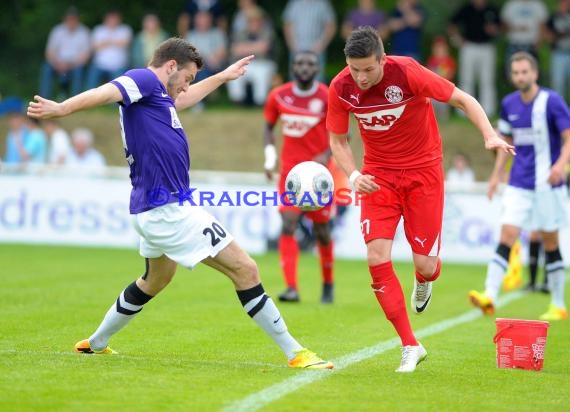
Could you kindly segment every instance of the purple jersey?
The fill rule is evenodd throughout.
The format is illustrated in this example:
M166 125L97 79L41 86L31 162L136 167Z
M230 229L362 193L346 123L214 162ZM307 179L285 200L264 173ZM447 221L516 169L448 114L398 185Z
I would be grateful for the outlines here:
M167 197L170 202L178 201L177 195L181 190L185 194L189 189L189 175L190 159L188 142L177 114L173 99L168 95L164 86L150 69L133 69L111 82L120 89L124 99L119 107L122 137L127 161L130 167L130 175L132 186L130 202L130 214L136 214L149 210L161 203L157 196Z
M551 187L547 181L551 167L560 156L562 143L561 132L570 128L570 111L564 100L556 92L541 87L534 100L530 102L524 102L518 91L508 95L503 99L499 123L499 130L503 135L512 137L517 154L514 158L510 174L509 185L523 189L538 190Z

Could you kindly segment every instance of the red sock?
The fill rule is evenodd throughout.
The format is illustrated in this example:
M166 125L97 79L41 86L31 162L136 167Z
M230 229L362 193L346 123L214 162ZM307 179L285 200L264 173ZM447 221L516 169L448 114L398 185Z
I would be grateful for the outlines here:
M280 260L285 282L288 286L297 289L297 270L299 251L298 243L293 235L280 235L278 247L280 255Z
M384 312L386 317L393 325L401 340L403 346L417 346L418 343L413 333L407 311L402 288L394 270L391 261L374 266L369 266L369 270L372 277L373 282L371 286L375 293L377 299Z
M331 240L328 245L324 245L319 242L318 245L323 282L323 283L332 284L334 280L333 277L333 262L334 258L333 251L333 241Z
M417 281L422 283L427 282L432 282L436 280L437 280L440 275L441 271L441 260L442 259L438 258L435 270L433 275L430 279L426 278L421 274L417 271L415 273L416 279Z

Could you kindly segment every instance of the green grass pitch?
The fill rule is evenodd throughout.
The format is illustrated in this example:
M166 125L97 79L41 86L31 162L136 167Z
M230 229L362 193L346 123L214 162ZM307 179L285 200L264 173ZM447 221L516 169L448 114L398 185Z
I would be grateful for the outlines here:
M288 369L283 355L244 313L228 279L204 266L191 271L180 268L170 287L150 302L136 319L112 339L111 346L121 354L117 356L74 355L73 343L90 335L121 290L144 271L144 263L136 251L63 247L1 245L0 250L2 281L0 304L0 411L207 411L230 410L246 397L305 373L326 374L260 407L269 411L569 411L570 349L570 320L550 324L543 372L499 369L495 367L494 318L479 318L421 339L429 354L414 374L395 374L401 355L396 348L335 371L303 371ZM331 361L396 337L370 290L366 262L339 260L336 264L336 300L333 306L319 304L320 276L316 257L306 254L300 260L301 304L278 304L291 332L302 343ZM444 264L443 274L434 286L433 303L423 316L411 315L415 331L471 311L466 295L471 288L483 288L484 266ZM532 293L499 309L498 317L535 319L547 308L549 297ZM268 294L275 296L283 289L277 254L256 257ZM408 300L412 285L412 265L403 263L396 265Z

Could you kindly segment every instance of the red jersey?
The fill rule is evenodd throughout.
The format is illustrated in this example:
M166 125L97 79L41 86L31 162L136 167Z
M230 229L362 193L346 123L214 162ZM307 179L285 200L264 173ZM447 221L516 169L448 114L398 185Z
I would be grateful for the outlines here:
M283 143L281 153L281 175L286 175L293 166L304 161L312 160L318 155L326 151L329 147L329 141L326 126L326 119L328 95L328 89L326 85L318 82L310 90L304 91L296 87L294 82L289 82L272 90L267 99L264 110L265 120L272 125L281 120Z
M376 168L405 169L417 168L440 162L442 158L442 150L441 139L430 98L445 102L449 100L455 87L453 83L439 76L408 57L388 56L384 68L384 75L380 82L368 90L362 91L354 81L347 66L331 82L329 93L329 106L326 124L329 131L336 134L346 134L349 129L349 113L353 113L358 123L364 147L364 164L363 171L370 173Z

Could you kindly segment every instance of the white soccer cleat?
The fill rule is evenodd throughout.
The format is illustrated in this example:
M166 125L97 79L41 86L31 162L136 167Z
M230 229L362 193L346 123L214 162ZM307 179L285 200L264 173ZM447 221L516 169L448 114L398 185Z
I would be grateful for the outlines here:
M418 364L427 358L427 352L421 343L417 346L404 346L402 349L402 358L400 366L395 372L405 373L414 372Z
M431 301L432 291L432 282L418 282L416 278L414 281L414 287L411 298L411 304L412 308L415 313L420 314L424 312L429 305Z

